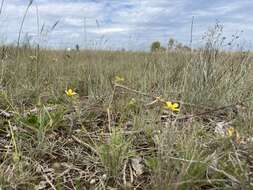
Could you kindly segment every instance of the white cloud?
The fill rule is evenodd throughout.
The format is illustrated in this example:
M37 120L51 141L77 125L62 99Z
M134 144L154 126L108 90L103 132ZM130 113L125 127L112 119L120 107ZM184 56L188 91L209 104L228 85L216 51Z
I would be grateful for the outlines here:
M49 34L49 44L56 44L83 43L80 39L84 34L84 19L85 17L86 30L89 41L94 41L98 39L103 35L110 39L108 46L120 47L130 41L128 44L132 43L133 46L137 44L148 47L151 42L155 40L162 40L165 44L168 37L173 37L183 42L187 43L189 39L191 17L195 15L194 32L194 38L199 38L208 27L214 24L216 19L221 20L228 29L232 32L234 27L235 32L239 28L243 30L252 31L252 27L248 23L252 22L252 14L250 10L253 6L252 0L244 0L242 1L232 0L228 2L226 0L214 1L211 5L206 5L206 0L128 0L120 1L102 0L104 1L92 0L35 0L38 4L40 23L40 28L44 22L47 29L49 28L58 20L60 21L54 31ZM0 17L0 33L5 34L10 41L16 40L20 25L21 20L29 0L7 0L5 4L3 13ZM34 3L30 9L24 24L23 33L37 34L36 8ZM247 32L249 38L253 39L251 32Z
M64 23L66 23L68 25L75 26L79 26L79 27L83 25L84 21L84 19L76 18L75 18L68 17L64 18Z
M113 27L109 28L98 28L93 30L89 30L89 32L97 34L105 34L118 33L127 32L128 30L129 29L118 27Z
M226 15L230 13L233 13L244 7L247 7L248 3L247 1L239 1L237 2L231 2L228 4L217 5L213 7L214 6L210 6L210 8L204 9L205 10L201 9L201 8L195 11L192 11L192 14L197 17L202 17L219 16ZM232 14L231 16L233 16Z

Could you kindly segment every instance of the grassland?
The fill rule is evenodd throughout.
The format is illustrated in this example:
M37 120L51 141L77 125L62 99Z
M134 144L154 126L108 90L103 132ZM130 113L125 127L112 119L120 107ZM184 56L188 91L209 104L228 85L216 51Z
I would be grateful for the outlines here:
M113 51L59 51L31 48L1 47L0 84L0 189L142 189L253 189L253 153L253 111L253 63L252 54L248 52L226 52L208 48L192 52L183 50L149 53ZM165 109L163 101L180 101L180 112L176 113ZM71 97L66 96L65 90L71 88L78 94Z

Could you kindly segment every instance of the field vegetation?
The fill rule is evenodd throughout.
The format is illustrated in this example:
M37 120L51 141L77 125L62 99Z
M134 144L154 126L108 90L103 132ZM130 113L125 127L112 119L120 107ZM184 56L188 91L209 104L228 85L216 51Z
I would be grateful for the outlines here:
M0 189L159 189L253 189L253 98L253 58L251 53L243 50L231 51L222 45L234 46L237 42L233 40L226 45L220 29L218 26L206 34L204 48L194 49L184 48L156 49L152 52L110 51L100 50L52 50L28 46L1 46L0 55Z

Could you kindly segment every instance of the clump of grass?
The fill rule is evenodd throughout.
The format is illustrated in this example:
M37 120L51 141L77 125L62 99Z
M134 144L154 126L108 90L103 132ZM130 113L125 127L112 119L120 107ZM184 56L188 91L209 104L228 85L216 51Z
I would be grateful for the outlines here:
M122 168L124 164L124 161L134 153L131 153L131 142L127 142L125 138L124 139L123 131L118 130L114 129L106 141L108 142L102 142L101 145L98 145L98 153L102 164L105 169L105 173L109 176L112 177L116 177L119 175Z

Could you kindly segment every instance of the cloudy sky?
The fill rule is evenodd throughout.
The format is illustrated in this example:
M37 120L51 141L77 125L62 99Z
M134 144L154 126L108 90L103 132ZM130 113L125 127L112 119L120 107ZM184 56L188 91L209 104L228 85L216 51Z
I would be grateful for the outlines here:
M187 0L34 0L28 12L22 32L22 39L26 38L37 42L39 33L40 43L50 47L68 47L73 46L78 43L82 47L112 48L139 49L147 49L152 41L159 40L165 45L170 37L172 37L185 44L189 44L190 38L190 32L192 16L194 16L193 45L199 45L201 42L201 38L208 28L214 25L217 19L224 25L224 35L228 38L242 30L244 31L240 36L244 43L250 44L253 39L253 0ZM1 42L13 42L17 41L19 28L29 0L5 0L0 18L0 38ZM58 23L55 28L51 30L53 26L57 21ZM37 20L37 11L39 16L39 26Z

